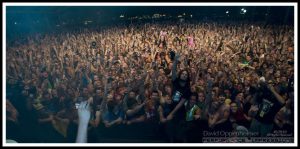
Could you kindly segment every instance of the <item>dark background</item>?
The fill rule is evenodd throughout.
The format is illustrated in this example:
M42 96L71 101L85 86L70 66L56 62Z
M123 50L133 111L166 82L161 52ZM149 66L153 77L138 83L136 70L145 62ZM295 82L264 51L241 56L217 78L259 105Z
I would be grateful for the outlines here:
M178 15L181 15L185 20L202 21L208 20L217 21L223 21L227 20L234 21L240 21L255 22L262 21L268 24L288 24L292 25L294 20L294 8L291 6L6 6L6 19L7 39L11 40L34 33L44 33L57 32L69 30L75 30L81 28L91 28L97 26L109 26L119 24L128 24L137 22L141 22L167 20L179 20ZM159 18L152 18L153 14L163 14L167 15ZM248 11L244 14L241 14L242 7ZM151 18L143 18L139 19L139 17L147 16ZM120 15L124 15L124 17L120 19ZM229 11L228 15L225 11ZM85 22L87 21L93 21L91 22Z

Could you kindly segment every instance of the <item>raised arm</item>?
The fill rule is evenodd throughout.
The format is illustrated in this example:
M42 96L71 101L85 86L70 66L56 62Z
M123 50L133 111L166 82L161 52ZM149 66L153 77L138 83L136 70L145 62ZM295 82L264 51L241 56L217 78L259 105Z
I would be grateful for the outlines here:
M183 106L186 100L185 98L182 98L178 104L176 106L170 113L167 117L167 120L171 120L176 112Z
M177 78L177 74L176 73L178 72L176 72L178 60L179 60L180 56L179 54L176 54L175 57L173 64L172 71L172 81L173 81Z
M268 84L267 86L269 90L270 90L277 100L281 105L285 104L285 100L280 94L276 92L274 87L272 85Z
M89 120L91 115L89 103L85 101L86 102L81 102L78 109L78 114L79 120L78 131L76 139L76 143L87 143L88 127Z

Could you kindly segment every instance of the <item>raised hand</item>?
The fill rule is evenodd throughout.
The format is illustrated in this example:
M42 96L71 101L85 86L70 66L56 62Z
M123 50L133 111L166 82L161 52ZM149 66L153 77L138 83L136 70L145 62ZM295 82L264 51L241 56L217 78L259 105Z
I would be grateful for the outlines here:
M78 112L79 122L77 135L76 139L76 143L87 143L88 124L90 119L91 113L89 103L86 101L82 101L84 102L81 102L78 108Z
M84 124L88 124L88 123L90 119L91 114L90 107L89 103L86 101L82 101L84 102L81 102L78 108L78 111L79 123Z

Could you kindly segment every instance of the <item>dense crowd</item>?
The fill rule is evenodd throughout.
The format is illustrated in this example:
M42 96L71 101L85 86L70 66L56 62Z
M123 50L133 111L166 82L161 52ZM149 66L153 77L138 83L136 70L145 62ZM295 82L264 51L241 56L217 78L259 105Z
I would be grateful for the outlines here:
M158 126L158 133L164 134L169 142L203 142L204 137L221 137L209 132L243 132L242 135L229 136L228 139L236 137L266 137L276 131L280 131L293 136L294 120L294 85L294 31L292 26L282 25L268 25L261 23L224 22L176 23L165 22L163 23L150 23L125 26L121 25L100 30L85 30L60 34L36 35L28 37L24 43L6 47L6 54L6 118L7 138L22 142L75 142L78 120L77 107L80 102L87 101L91 107L91 117L89 121L89 142L101 135L102 131L111 131L122 128L138 125Z

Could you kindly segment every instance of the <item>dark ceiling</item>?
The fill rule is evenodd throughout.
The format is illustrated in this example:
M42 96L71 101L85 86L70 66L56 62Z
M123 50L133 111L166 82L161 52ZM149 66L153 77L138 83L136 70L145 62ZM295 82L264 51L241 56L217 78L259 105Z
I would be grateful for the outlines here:
M225 19L224 20L230 19L236 21L240 19L248 19L251 21L266 21L293 24L294 14L294 8L291 6L6 6L6 19L7 35L12 37L16 33L22 34L26 32L40 32L57 30L57 26L63 26L63 24L70 26L78 26L89 27L82 24L87 20L93 21L94 24L101 25L106 23L116 24L117 21L125 22L128 18L136 16L153 16L153 14L165 14L168 16L173 16L173 18L178 19L177 16L185 13L186 17L192 15L194 17L189 19L199 20L205 18L219 20ZM242 7L248 11L245 14L241 14ZM124 15L124 18L120 18L120 15ZM225 12L228 11L228 14Z

